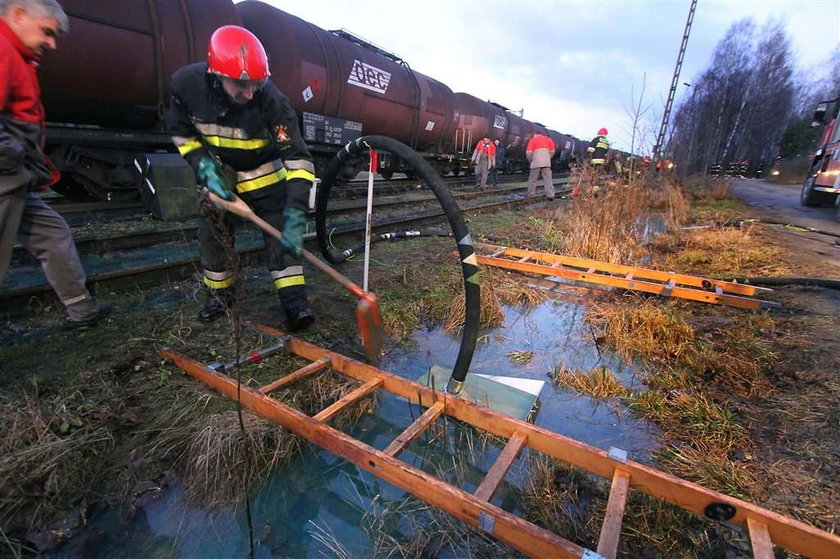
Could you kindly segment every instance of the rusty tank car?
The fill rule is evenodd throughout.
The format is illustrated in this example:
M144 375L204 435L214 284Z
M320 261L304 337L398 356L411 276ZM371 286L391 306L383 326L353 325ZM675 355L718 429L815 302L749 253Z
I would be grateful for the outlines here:
M55 189L69 197L119 200L136 199L142 180L134 165L135 156L148 152L175 151L165 130L164 117L169 101L169 79L178 67L205 59L207 42L214 29L227 24L243 25L260 38L269 55L273 80L289 98L300 119L302 131L316 161L316 168L321 168L345 142L366 134L382 134L395 138L419 151L441 174L469 171L469 157L477 139L485 135L505 141L511 170L526 168L524 148L535 131L548 132L557 141L562 135L523 118L498 105L465 93L454 93L446 84L411 69L405 60L343 30L327 31L257 0L234 4L229 0L125 0L111 4L90 0L63 0L63 5L70 19L71 33L61 38L59 51L47 55L41 70L43 96L47 114L47 150L65 177ZM411 173L398 159L382 154L379 172L386 178L399 171ZM558 149L558 160L562 166L580 143L572 141L568 149Z

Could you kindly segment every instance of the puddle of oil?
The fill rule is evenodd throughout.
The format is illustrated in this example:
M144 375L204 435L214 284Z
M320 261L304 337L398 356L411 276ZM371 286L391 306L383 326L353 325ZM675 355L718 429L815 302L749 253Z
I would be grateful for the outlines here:
M411 538L413 523L403 513L418 508L404 491L320 449L305 444L303 453L271 476L250 498L257 557L369 557L377 548L371 531L363 528L379 518L379 528L396 537ZM541 405L535 424L604 449L614 446L627 450L632 459L645 460L655 445L655 430L646 422L633 418L616 403L600 403L553 386L547 373L559 364L582 371L605 365L627 386L638 386L630 367L612 354L596 348L591 331L583 319L583 307L571 302L550 300L529 312L506 308L503 327L482 332L470 371L547 381L540 396ZM157 501L143 507L129 520L124 520L117 509L105 510L85 532L50 557L197 557L247 557L248 539L244 502L236 509L206 512L186 504L181 488L176 487ZM449 420L445 424L423 434L400 455L400 460L459 485L464 491L473 492L501 450L501 444L483 443L473 430ZM415 333L413 348L393 352L380 363L381 368L411 379L418 379L432 365L453 366L461 340L436 329ZM379 393L375 414L364 418L347 433L382 450L423 411L388 393ZM528 453L521 454L493 498L493 503L515 513L520 513L522 490L528 479ZM533 352L531 361L517 364L508 354L522 351ZM473 557L471 549L450 550L444 556Z

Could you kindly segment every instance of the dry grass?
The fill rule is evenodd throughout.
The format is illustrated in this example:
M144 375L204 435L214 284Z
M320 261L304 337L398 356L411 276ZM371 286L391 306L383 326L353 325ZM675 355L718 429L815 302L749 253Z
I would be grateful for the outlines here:
M72 502L72 497L95 480L98 463L114 444L114 439L107 428L89 419L83 408L68 409L65 399L57 398L39 398L24 394L22 402L4 395L0 404L4 425L0 439L0 525L8 526L15 517L23 514L29 518L29 529L37 526L54 512L54 503ZM62 429L65 422L69 427Z
M599 399L627 396L628 391L607 367L598 367L587 373L582 371L573 371L559 365L550 374L553 381L558 385L572 390L578 393Z
M299 440L274 422L263 419L244 409L242 415L244 434L235 410L209 416L202 421L202 426L193 437L185 451L186 463L185 473L187 496L193 501L212 508L237 502L252 487L261 482L272 469L286 461L299 451Z
M681 189L672 181L662 181L649 185L632 185L601 181L600 185L594 184L590 169L582 167L572 173L571 184L580 188L580 195L573 198L567 209L559 210L558 222L546 221L536 224L541 229L542 249L572 256L625 264L640 264L648 256L645 244L650 240L650 217L659 213L666 226L673 229L681 227L687 217L688 203Z
M481 295L481 312L480 325L484 328L498 327L504 322L503 305L531 308L539 305L548 298L548 294L542 290L529 287L522 279L521 275L511 274L503 270L484 268L481 273L480 279ZM452 301L443 322L446 333L453 333L459 331L463 326L465 318L465 304L462 287Z
M700 441L696 441L691 444L676 446L671 445L660 448L657 453L657 460L668 472L683 478L738 498L755 500L761 498L762 488L758 480L746 463L730 459L730 453L718 447L709 446Z
M641 416L653 421L666 430L668 438L681 441L699 443L728 452L734 448L744 448L750 444L746 431L735 419L729 407L715 402L702 393L696 392L673 391L666 393L648 391L634 394L627 401L630 409Z
M587 316L604 331L607 343L616 349L625 359L640 359L658 369L648 374L647 381L650 386L665 390L684 389L698 383L709 383L719 385L739 395L751 397L764 397L772 393L772 386L763 372L777 357L770 349L770 343L765 336L775 327L772 318L766 314L746 314L740 311L737 321L723 317L705 332L698 333L688 321L692 320L691 313L682 302L641 299L634 296L628 300L615 303L596 303Z
M725 278L787 275L790 271L781 256L781 248L767 244L760 238L753 235L750 227L746 228L714 228L679 231L658 238L654 248L663 255L657 259L660 267L671 270L678 270L682 273L701 275L707 277Z

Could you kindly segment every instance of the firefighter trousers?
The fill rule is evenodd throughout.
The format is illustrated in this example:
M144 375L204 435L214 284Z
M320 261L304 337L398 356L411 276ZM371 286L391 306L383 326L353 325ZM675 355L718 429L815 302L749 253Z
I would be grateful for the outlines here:
M218 209L208 203L201 203L202 209L198 229L201 262L205 284L212 289L224 289L232 286L235 280L235 262L232 261L234 241L234 227L240 220L231 214ZM302 261L286 251L278 240L263 232L266 254L266 263L284 310L290 312L308 309L308 305ZM279 231L283 230L283 211L285 203L285 189L281 183L247 193L243 193L239 196L256 214Z

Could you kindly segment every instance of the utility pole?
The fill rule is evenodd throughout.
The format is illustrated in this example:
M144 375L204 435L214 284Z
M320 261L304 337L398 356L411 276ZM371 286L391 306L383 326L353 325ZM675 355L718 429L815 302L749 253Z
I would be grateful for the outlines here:
M669 93L664 112L660 128L654 148L650 167L651 173L655 169L657 164L661 157L661 151L663 146L665 133L668 125L671 111L678 83L687 43L697 4L697 0L692 0L676 64Z

